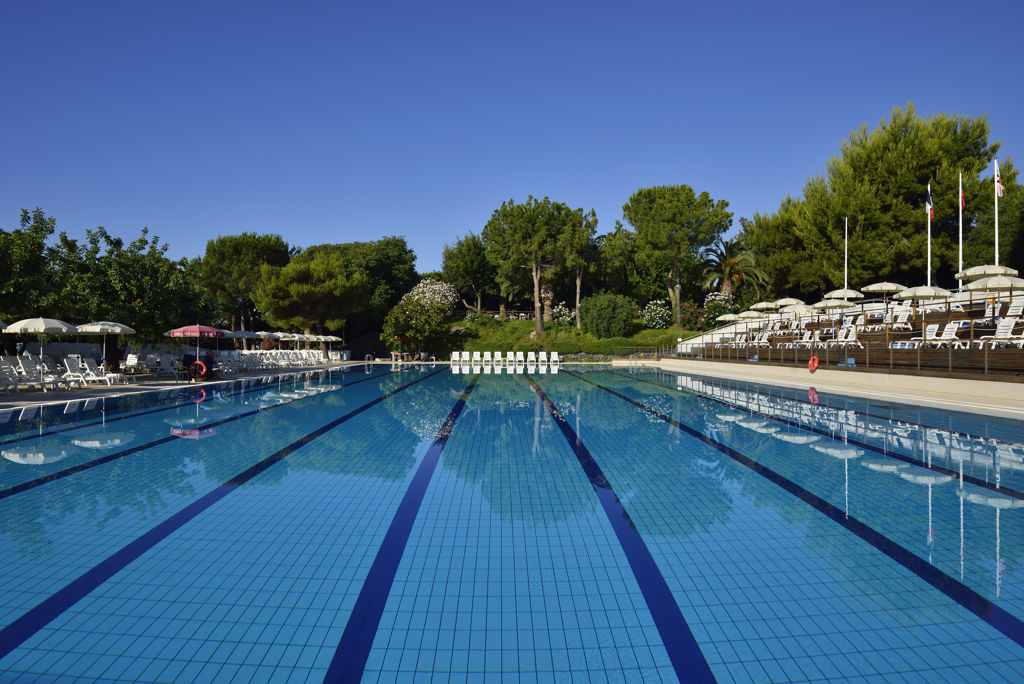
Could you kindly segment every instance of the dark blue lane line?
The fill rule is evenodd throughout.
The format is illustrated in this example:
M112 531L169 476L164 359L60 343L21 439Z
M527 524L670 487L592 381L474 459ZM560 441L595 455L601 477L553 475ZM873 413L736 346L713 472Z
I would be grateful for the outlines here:
M170 435L159 439L105 455L89 461L15 485L0 491L0 500L90 469L180 438L174 435ZM306 397L288 401L239 413L214 422L206 423L199 427L203 429L212 428L236 421L274 408L292 403ZM376 379L386 374L371 376L348 383L345 387Z
M692 396L717 403L735 410L742 411L834 440L837 439L832 432L785 418L762 412L746 407L732 404L725 400L713 396L687 391ZM949 469L937 464L926 464L907 455L852 438L847 436L841 441L874 452L888 458L899 460L923 468L929 469L954 478L960 478L961 474L956 470ZM961 479L977 486L1024 500L1024 492L968 474L963 474ZM653 381L611 372L614 376L646 383L664 389L674 389ZM943 428L927 428L941 431Z
M178 401L172 404L139 411L110 416L97 420L52 428L42 432L37 432L7 439L0 440L0 447L51 435L59 434L98 425L111 423L131 418L143 416L173 409L181 405ZM271 380L241 388L239 392L229 392L221 394L229 397L243 394L247 391L258 391L262 388L276 384ZM173 390L179 392L186 389L202 389L211 385L189 385ZM139 396L155 393L160 390L153 390L149 392L143 392L130 395L117 395L113 398ZM247 378L214 384L214 385L229 385L255 378ZM284 374L276 374L271 377L305 375L303 372ZM88 399L71 399L68 403L72 401L85 403ZM39 408L43 409L47 406L55 406L59 404L48 404ZM261 380L267 376L258 376ZM101 396L94 399L102 399ZM92 410L103 410L99 408ZM314 373L319 371L309 371Z
M409 387L440 373L440 369L405 384L335 419L268 456L158 524L62 588L0 631L0 660L53 620L156 545L242 485L301 448L347 421Z
M479 372L473 378L449 414L420 464L397 510L370 569L348 620L344 631L325 676L324 682L360 682L398 568L414 523L442 451L469 396L480 378Z
M527 374L528 381L554 420L587 476L625 553L680 681L714 682L715 678L667 583L634 523L598 464L576 433L536 382Z
M1024 622L996 604L868 525L767 467L695 429L655 410L618 392L570 371L562 371L569 375L603 390L668 423L717 450L788 492L856 535L984 621L1020 646L1024 646Z

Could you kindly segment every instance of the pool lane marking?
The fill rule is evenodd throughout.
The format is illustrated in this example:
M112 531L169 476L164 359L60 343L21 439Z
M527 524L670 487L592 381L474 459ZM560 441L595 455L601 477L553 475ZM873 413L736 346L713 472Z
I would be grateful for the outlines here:
M874 452L883 456L935 471L948 476L968 482L977 486L1015 498L1024 500L1024 492L1000 484L996 484L970 474L962 474L957 470L950 469L941 465L924 463L908 455L882 448L847 436L840 441ZM834 440L839 441L830 431L738 405L732 404L722 399L690 390L688 393L697 398L712 401L732 409L742 411ZM612 372L611 375L652 385L664 389L674 389L656 382ZM926 429L943 430L943 428L933 428L921 425Z
M324 682L357 681L361 679L402 557L419 510L441 454L470 394L480 378L479 372L473 378L450 412L424 456L401 501L360 591L325 677Z
M159 439L105 455L101 457L15 485L0 491L0 500L64 478L123 457L179 439L176 435L170 435ZM216 427L281 406L287 405L309 397L301 397L295 399L239 413L214 422L206 423L199 427L203 429ZM372 376L351 382L346 387L382 377L386 374ZM177 403L175 407L181 406Z
M408 388L441 372L440 369L402 385L305 435L258 462L158 524L102 561L5 627L0 632L0 660L53 620L156 545L216 503L261 473L301 448L359 414Z
M59 434L98 425L110 423L169 410L182 405L177 401L173 404L114 416L103 419L71 425L61 425L45 431L28 434L0 441L0 447L18 443L42 437ZM243 394L247 391L258 391L264 387L275 384L273 380L251 385L249 390L243 387L239 392L222 392L222 395L230 397ZM111 398L132 397L155 393L160 390L153 390L122 395L115 395ZM185 389L202 389L206 386L190 386L174 390L180 392ZM237 382L243 382L247 379L241 379L234 381L228 381L214 384L224 384L231 385ZM61 404L44 404L38 406L42 410L49 407L56 407ZM281 377L304 375L305 373L300 373L281 374ZM88 399L73 399L68 402L84 402ZM376 378L387 374L383 373ZM96 400L104 397L95 397ZM98 408L93 410L105 410ZM263 378L268 376L258 376Z
M618 392L570 371L562 371L569 375L603 390L668 423L717 450L783 489L859 537L984 621L1020 646L1024 646L1024 622L996 604L868 525L767 467L699 431Z
M543 403L585 472L621 545L651 613L679 680L685 682L695 681L714 682L715 678L664 577L629 514L598 464L580 438L540 387L530 376L526 375L526 379Z

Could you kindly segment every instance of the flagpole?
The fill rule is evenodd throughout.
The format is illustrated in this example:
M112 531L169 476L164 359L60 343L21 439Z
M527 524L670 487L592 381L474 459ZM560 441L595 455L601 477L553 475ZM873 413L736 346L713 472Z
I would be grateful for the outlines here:
M998 158L994 158L994 162L995 166L994 187L995 214L994 229L994 242L995 250L994 265L998 266L999 258L999 244L998 211L998 199L999 195L998 191L999 181Z
M930 193L930 182L928 185L928 191L929 205L927 209L927 257L926 268L927 274L926 281L926 285L930 287L931 283L931 241L930 239L931 233L930 229L932 209L930 203L931 194Z
M848 271L848 217L844 219L844 289L848 289L848 279L847 275Z
M958 252L958 273L963 270L962 247L962 230L963 212L964 198L962 184L962 169L959 174L959 195L958 199L959 217ZM958 279L958 290L962 290L962 279Z

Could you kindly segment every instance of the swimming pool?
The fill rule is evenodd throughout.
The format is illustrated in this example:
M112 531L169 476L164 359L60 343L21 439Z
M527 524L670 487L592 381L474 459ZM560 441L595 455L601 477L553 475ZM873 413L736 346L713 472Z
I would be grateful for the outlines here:
M439 678L813 680L833 678L1012 680L1024 669L1024 584L1021 567L1024 530L1024 425L1016 421L662 372L564 366L559 373L452 373L448 368L367 366L332 372L267 378L120 400L95 400L0 416L1 581L0 671L4 680L89 679L145 681L409 679L431 674Z

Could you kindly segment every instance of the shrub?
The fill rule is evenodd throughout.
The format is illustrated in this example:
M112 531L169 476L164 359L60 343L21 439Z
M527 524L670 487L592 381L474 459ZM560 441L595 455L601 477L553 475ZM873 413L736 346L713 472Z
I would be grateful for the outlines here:
M583 329L599 338L616 337L625 337L631 335L636 329L635 319L638 315L638 308L635 302L627 297L605 293L586 298L582 301L580 307Z
M655 328L660 329L668 327L671 322L671 312L662 302L652 301L647 304L642 311L640 316L644 328L651 329Z
M559 302L552 308L551 313L552 321L557 324L564 325L568 325L573 323L575 318L575 312L567 307L564 302Z

